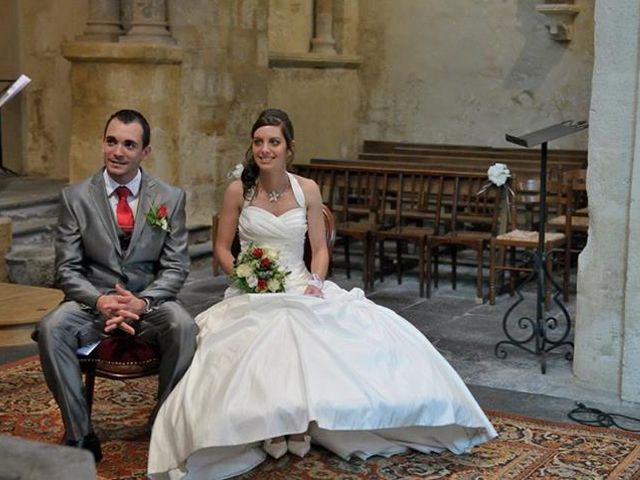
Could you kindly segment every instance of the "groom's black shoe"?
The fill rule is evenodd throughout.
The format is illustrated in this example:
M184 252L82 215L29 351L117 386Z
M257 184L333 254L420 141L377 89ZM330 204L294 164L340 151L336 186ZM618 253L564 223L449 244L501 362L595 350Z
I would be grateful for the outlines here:
M96 464L102 459L102 455L100 442L97 436L92 432L84 437L80 440L68 440L64 443L68 446L85 449L89 451L93 454Z

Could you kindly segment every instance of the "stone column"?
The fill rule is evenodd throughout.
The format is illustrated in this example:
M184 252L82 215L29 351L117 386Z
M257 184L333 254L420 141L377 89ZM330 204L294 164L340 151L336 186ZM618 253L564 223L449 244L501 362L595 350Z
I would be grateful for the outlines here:
M311 42L311 53L336 54L335 41L333 34L333 0L315 0L314 25L314 36Z
M170 33L167 17L166 0L126 0L130 2L127 6L131 16L130 23L130 28L126 34L120 38L120 42L151 43L173 44L177 43Z
M104 125L109 115L120 109L129 108L140 111L150 122L152 152L141 165L153 174L170 183L179 184L179 163L182 158L178 153L178 138L181 102L180 85L183 51L177 46L159 44L74 42L62 44L62 53L71 63L70 81L72 94L70 154L69 159L69 181L74 182L92 175L103 164L101 144Z
M592 388L617 393L622 400L640 402L640 272L640 142L639 73L640 5L637 0L619 0L613 9L606 0L598 0L595 5L595 48L589 127L589 159L587 184L589 199L589 236L587 245L579 258L574 367L575 376Z
M91 41L117 42L120 36L124 33L122 28L121 15L120 0L89 0L89 16L84 33L78 40Z

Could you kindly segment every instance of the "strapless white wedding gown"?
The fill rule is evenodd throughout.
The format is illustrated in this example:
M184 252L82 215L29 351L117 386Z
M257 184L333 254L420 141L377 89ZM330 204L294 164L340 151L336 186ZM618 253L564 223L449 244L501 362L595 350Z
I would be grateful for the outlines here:
M229 478L254 468L267 457L260 446L264 439L306 431L309 427L313 442L346 459L352 456L393 455L411 448L423 452L451 451L459 454L496 436L494 429L456 372L416 328L392 311L368 300L360 289L346 291L329 281L325 282L323 298L302 295L310 275L302 260L307 223L303 192L293 175L290 181L299 206L277 217L258 207L245 205L238 220L241 243L253 242L279 249L281 263L292 272L286 281L286 294L245 294L230 287L224 299L196 317L200 329L197 350L190 368L160 409L151 436L148 469L151 478L192 479Z

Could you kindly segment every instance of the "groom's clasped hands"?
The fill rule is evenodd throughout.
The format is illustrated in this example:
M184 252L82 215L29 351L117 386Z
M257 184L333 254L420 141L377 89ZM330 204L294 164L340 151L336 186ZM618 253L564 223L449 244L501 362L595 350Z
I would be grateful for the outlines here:
M131 322L140 320L140 315L147 309L147 302L127 290L119 284L115 284L115 293L101 295L96 303L96 308L106 319L104 331L110 333L116 329L120 329L128 334L135 335L136 331Z

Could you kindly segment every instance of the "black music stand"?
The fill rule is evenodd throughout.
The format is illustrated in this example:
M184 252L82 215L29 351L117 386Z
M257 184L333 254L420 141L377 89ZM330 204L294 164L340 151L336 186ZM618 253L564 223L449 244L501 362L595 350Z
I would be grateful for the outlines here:
M547 254L545 250L547 158L547 143L552 140L566 136L588 128L587 121L566 121L520 136L505 134L506 141L528 148L541 145L540 180L540 218L538 230L538 243L537 250L524 252L533 260L533 271L518 288L516 292L519 298L506 312L503 318L503 331L508 339L497 343L494 352L497 357L503 359L507 357L508 353L504 346L511 345L539 356L541 372L546 374L546 353L564 345L571 349L565 353L565 358L570 361L573 357L573 343L566 340L571 330L571 318L563 303L559 299L561 289L558 284L554 281L546 267ZM535 319L526 316L518 319L517 324L520 329L525 330L531 327L531 333L521 340L516 339L509 331L509 316L524 299L521 290L525 285L535 279L537 286L536 309L536 315ZM560 309L565 319L565 328L557 341L552 339L547 335L548 330L556 330L560 325L559 319L554 316L544 318L544 306L545 300L544 287L545 279L549 281L555 289L553 300ZM533 340L535 347L526 346Z
M14 79L0 79L0 83L7 83L8 85L0 91L0 98L11 88L15 85L19 85L14 92L10 93L6 101L9 101L14 96L18 94L31 80L24 75ZM2 109L0 105L0 175L5 174L10 174L16 176L19 174L4 166L3 161L2 134L2 124L1 115ZM5 99L1 99L3 104ZM26 78L26 82L22 81Z

